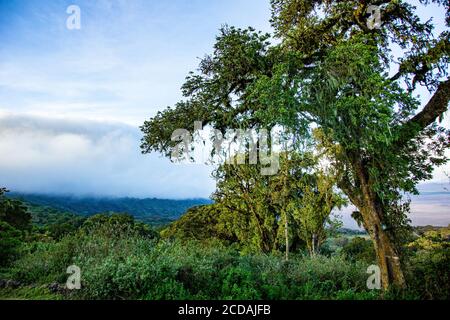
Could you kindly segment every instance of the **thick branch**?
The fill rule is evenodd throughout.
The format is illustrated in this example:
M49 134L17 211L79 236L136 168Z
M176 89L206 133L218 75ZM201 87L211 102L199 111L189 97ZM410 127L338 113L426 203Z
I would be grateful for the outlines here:
M399 139L396 144L396 148L400 148L411 139L415 137L417 133L424 129L433 123L447 111L450 98L450 79L440 83L437 90L433 96L427 104L420 113L419 113L402 126L400 133Z
M419 125L422 129L433 123L440 116L447 111L448 105L450 98L450 80L441 83L438 88L436 92L422 111L409 121Z

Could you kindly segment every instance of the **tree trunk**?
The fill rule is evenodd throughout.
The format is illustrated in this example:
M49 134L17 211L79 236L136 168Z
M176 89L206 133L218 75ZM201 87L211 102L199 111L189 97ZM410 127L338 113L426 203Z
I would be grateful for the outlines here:
M361 163L358 161L355 167L361 192L361 196L357 201L352 201L357 206L361 213L365 229L369 234L373 243L377 258L378 265L381 272L381 283L384 290L389 289L387 288L392 285L399 288L404 288L406 284L405 279L403 274L397 249L384 229L381 218L383 215L383 206L378 202L370 184L369 180Z
M312 236L311 242L312 240L311 249L311 255L314 256L315 256L318 248L317 247L317 237L315 233L313 233Z
M398 253L394 245L386 233L383 229L377 212L366 207L364 208L360 208L366 229L370 236L374 245L378 263L381 273L381 281L383 289L387 289L391 285L401 288L405 287L405 281L400 262ZM367 205L371 207L371 204Z
M285 216L285 243L286 247L285 256L286 261L289 261L289 240L288 223L288 216L286 211Z

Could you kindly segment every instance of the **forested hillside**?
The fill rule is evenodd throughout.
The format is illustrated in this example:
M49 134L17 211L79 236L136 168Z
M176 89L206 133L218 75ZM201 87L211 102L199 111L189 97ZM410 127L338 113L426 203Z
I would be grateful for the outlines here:
M205 199L171 200L165 199L148 198L144 199L130 198L117 198L61 196L15 193L13 192L7 196L15 199L19 199L31 205L30 210L37 213L42 210L42 207L49 207L64 212L84 216L88 216L99 213L118 212L130 214L139 220L154 225L159 225L168 223L177 219L188 209L197 205L210 204L211 200Z

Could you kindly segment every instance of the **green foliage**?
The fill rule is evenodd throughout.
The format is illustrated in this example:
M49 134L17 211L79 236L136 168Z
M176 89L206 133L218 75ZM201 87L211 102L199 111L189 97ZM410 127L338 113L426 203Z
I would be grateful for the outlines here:
M171 140L172 134L176 129L182 128L186 129L191 128L195 121L202 121L206 124L214 124L215 129L224 130L230 128L249 128L247 122L251 117L244 115L245 108L241 107L237 108L233 107L233 94L237 98L241 97L246 91L247 86L260 77L270 75L272 67L279 58L270 49L269 35L256 32L253 28L243 29L225 26L220 29L220 33L216 40L213 54L206 56L201 62L199 68L199 74L190 73L182 89L183 96L190 98L185 101L180 101L175 106L157 114L154 118L145 122L141 128L144 134L141 147L143 153L158 151L170 156L172 149L177 143ZM254 103L248 101L252 106L257 107Z
M431 250L422 250L417 252L411 259L408 266L408 282L415 292L419 296L423 299L435 299L446 300L450 299L450 248L448 245L446 248L442 248Z
M422 235L412 242L408 244L408 248L409 247L416 250L424 250L443 249L450 248L450 225L445 228L440 228L436 230L425 231Z
M125 233L118 233L107 236L101 231L95 235L84 235L78 239L70 238L64 239L65 247L69 243L74 245L73 249L66 257L72 256L64 263L56 263L63 261L61 254L62 247L40 247L31 255L19 262L15 268L22 270L14 275L18 280L39 283L64 282L66 263L79 265L82 273L82 289L74 293L74 298L93 299L313 299L336 298L340 296L342 291L365 295L365 275L363 265L348 262L340 257L331 258L321 257L312 258L294 255L290 264L283 263L280 257L272 255L240 255L236 250L222 246L218 243L202 244L194 242L183 244L167 241L158 242Z
M31 216L26 207L21 201L8 199L5 195L8 191L4 188L0 188L0 266L3 266L9 263L17 256L25 231L29 231L31 228Z
M356 237L351 239L348 243L344 245L342 249L342 253L346 256L346 258L350 259L354 261L362 261L367 263L367 265L374 264L376 260L375 250L371 241L361 237Z
M32 222L36 232L58 240L67 234L75 232L82 225L86 218L78 215L63 212L51 207L28 204L28 209L32 216Z
M310 254L315 254L319 251L320 247L326 239L330 230L339 228L342 225L338 219L333 219L331 215L332 209L339 208L346 203L341 195L332 190L335 186L335 181L333 177L322 172L318 172L310 177L309 183L302 182L295 186L302 191L302 196L296 203L295 201L290 204L293 218L297 221L297 231L301 240L306 242Z
M148 225L142 222L134 220L134 217L128 214L118 213L114 213L110 214L97 214L88 218L84 223L80 231L84 233L93 233L104 232L106 235L111 234L112 237L117 233L126 233L135 234L147 238L152 239L158 237L158 234Z
M175 238L183 241L190 240L199 240L201 241L215 239L222 240L228 242L233 242L237 240L230 232L226 230L226 226L222 223L221 218L223 214L223 209L222 211L219 205L215 204L211 205L196 207L190 209L178 220L174 222L165 229L161 231L161 236L165 238Z
M100 254L105 254L111 251L120 252L125 256L130 248L135 245L133 241L138 237L144 239L154 239L158 235L149 226L140 222L136 222L130 215L113 214L111 215L96 215L86 220L82 227L77 232L69 234L58 241L36 242L27 244L23 249L23 256L19 260L15 262L13 270L16 278L26 283L43 282L61 282L67 278L66 271L67 267L75 263L75 257L83 257L87 259ZM130 240L126 240L129 236Z
M239 243L243 245L246 250L250 252L270 252L277 249L277 240L278 228L280 227L279 220L281 213L280 206L274 201L273 196L272 180L270 176L262 176L260 170L262 166L256 165L224 165L219 166L213 174L216 180L217 188L216 192L213 194L213 198L222 211L220 219L226 229L238 239Z
M40 242L28 244L23 248L22 256L12 265L11 273L14 279L18 280L26 284L49 284L55 282L59 282L63 283L67 277L66 272L67 267L73 264L73 259L74 251L77 246L77 237L70 235L58 242Z
M445 151L450 145L450 132L436 124L436 120L441 120L447 109L450 96L450 81L448 77L449 30L436 34L433 19L423 22L416 14L416 8L404 1L391 1L387 2L347 0L342 1L272 0L272 24L278 44L270 44L271 37L251 29L221 28L213 53L202 60L197 73L191 73L182 88L184 100L158 114L143 125L142 152L159 151L168 157L177 143L171 139L174 129L191 128L194 121L200 121L221 131L236 128L257 129L282 127L293 141L306 141L311 137L313 128L320 132L322 145L320 154L328 160L336 176L339 187L359 210L362 224L375 243L381 241L375 248L387 252L379 252L378 258L386 255L394 258L378 262L382 268L385 290L391 280L400 286L404 285L402 272L394 257L400 256L400 247L410 239L411 231L408 218L409 202L403 200L404 192L417 193L416 186L419 182L431 178L434 167L445 164L448 160ZM273 233L279 212L271 210L261 216L258 223L248 218L238 223L260 233L258 237L246 237L252 248L271 251L276 237ZM368 27L367 10L370 5L381 5L384 23L375 29ZM425 86L433 95L426 107L418 113L419 102L412 94L417 85ZM397 45L400 51L394 56L391 52L392 44ZM234 206L233 211L256 209ZM394 68L399 71L392 78L388 73ZM447 7L449 1L435 1ZM421 4L428 5L431 1L423 0Z
M26 253L8 271L9 276L27 286L16 290L0 290L0 295L5 297L87 299L367 299L381 299L380 292L366 290L367 268L366 254L369 246L354 245L351 250L345 249L345 254L334 253L329 256L292 254L289 262L285 262L280 254L241 254L237 247L225 245L220 241L177 241L152 239L133 226L128 216L97 216L83 226L78 232L67 235L57 242L27 244ZM384 294L384 299L442 298L447 297L449 291L444 281L449 274L442 271L448 270L448 253L432 250L425 252L420 251L413 256L411 273L418 281L411 281L410 292ZM66 267L73 264L81 268L82 289L60 296L50 295L40 289L53 282L64 284L67 278ZM360 239L349 243L363 243Z
M24 255L13 265L9 272L10 276L24 284L41 286L55 282L63 284L67 278L66 268L73 263L82 269L82 290L70 294L67 298L101 299L309 299L338 298L342 291L365 295L364 268L359 263L349 262L339 257L320 257L311 258L293 254L290 264L283 262L280 256L256 254L252 255L241 255L237 249L217 241L201 242L185 241L184 243L153 239L137 227L129 216L120 215L90 217L76 233L67 235L57 242L38 242L27 245Z
M450 299L450 226L445 228L441 228L436 231L427 231L407 246L414 252L411 256L408 262L408 270L409 282L417 294L423 299L439 299L446 300Z
M28 211L26 206L19 200L10 199L5 196L5 193L10 192L4 188L0 188L0 221L4 221L13 227L19 230L29 230L31 227L31 215Z
M390 55L389 46L393 43L400 47L399 70L394 79L404 76L409 88L413 88L418 84L433 87L443 77L447 75L446 65L448 61L448 32L444 31L438 36L433 20L422 21L417 14L417 7L412 5L405 1L392 1L388 2L347 0L341 1L271 0L272 8L272 25L275 30L275 34L282 39L284 46L292 50L296 50L303 53L302 62L306 63L312 59L319 60L325 55L330 46L344 42L353 37L368 35L376 39L378 46L383 49L383 61L392 62L395 58ZM371 5L378 5L383 13L381 28L371 30L367 25L367 8ZM448 11L448 1L437 1L421 0L419 3L427 5L432 2L440 3L447 12L447 26L449 26L450 18ZM324 14L318 15L318 10Z
M317 134L322 141L322 147L332 160L334 168L339 174L338 184L346 193L354 204L363 212L370 206L362 196L364 192L359 185L351 182L363 179L372 194L372 201L378 203L383 212L382 223L390 236L398 245L405 241L409 230L406 214L409 210L409 204L402 202L401 192L415 192L415 186L418 181L430 178L431 168L446 159L442 152L447 144L441 140L443 132L433 127L424 131L400 153L397 151L400 131L405 121L413 115L417 107L417 103L411 95L400 87L397 83L385 78L380 69L382 65L379 50L370 40L355 38L334 48L325 58L317 73L305 91L303 108L307 108L321 128ZM433 143L428 143L424 139L433 137L440 147Z
M7 223L0 220L0 266L6 265L14 259L18 254L19 249L21 244L22 237L22 233Z
M318 169L318 159L312 153L306 152L302 154L282 152L280 156L280 169L277 175L267 176L261 174L261 165L242 164L234 166L225 164L218 167L214 174L217 181L217 190L212 196L216 202L218 225L236 238L243 248L249 252L269 252L274 251L285 245L285 238L286 222L288 226L288 236L290 245L306 242L312 251L311 239L315 236L315 253L319 248L320 244L324 241L327 235L326 227L332 225L331 211L344 203L342 197L333 190L334 184L333 178Z
M50 292L48 288L44 285L45 286L29 286L17 288L13 289L14 288L4 288L0 289L0 300L7 300L5 299L12 300L60 300L64 299L64 296Z

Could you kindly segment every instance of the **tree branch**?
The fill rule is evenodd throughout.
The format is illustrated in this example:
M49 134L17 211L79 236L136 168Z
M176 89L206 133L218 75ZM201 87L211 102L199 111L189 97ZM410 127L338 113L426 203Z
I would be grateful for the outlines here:
M433 123L447 111L450 98L450 80L448 79L445 81L440 83L436 92L427 104L422 111L405 123L400 130L399 138L395 145L398 150L406 144L410 140L415 137L417 133Z

